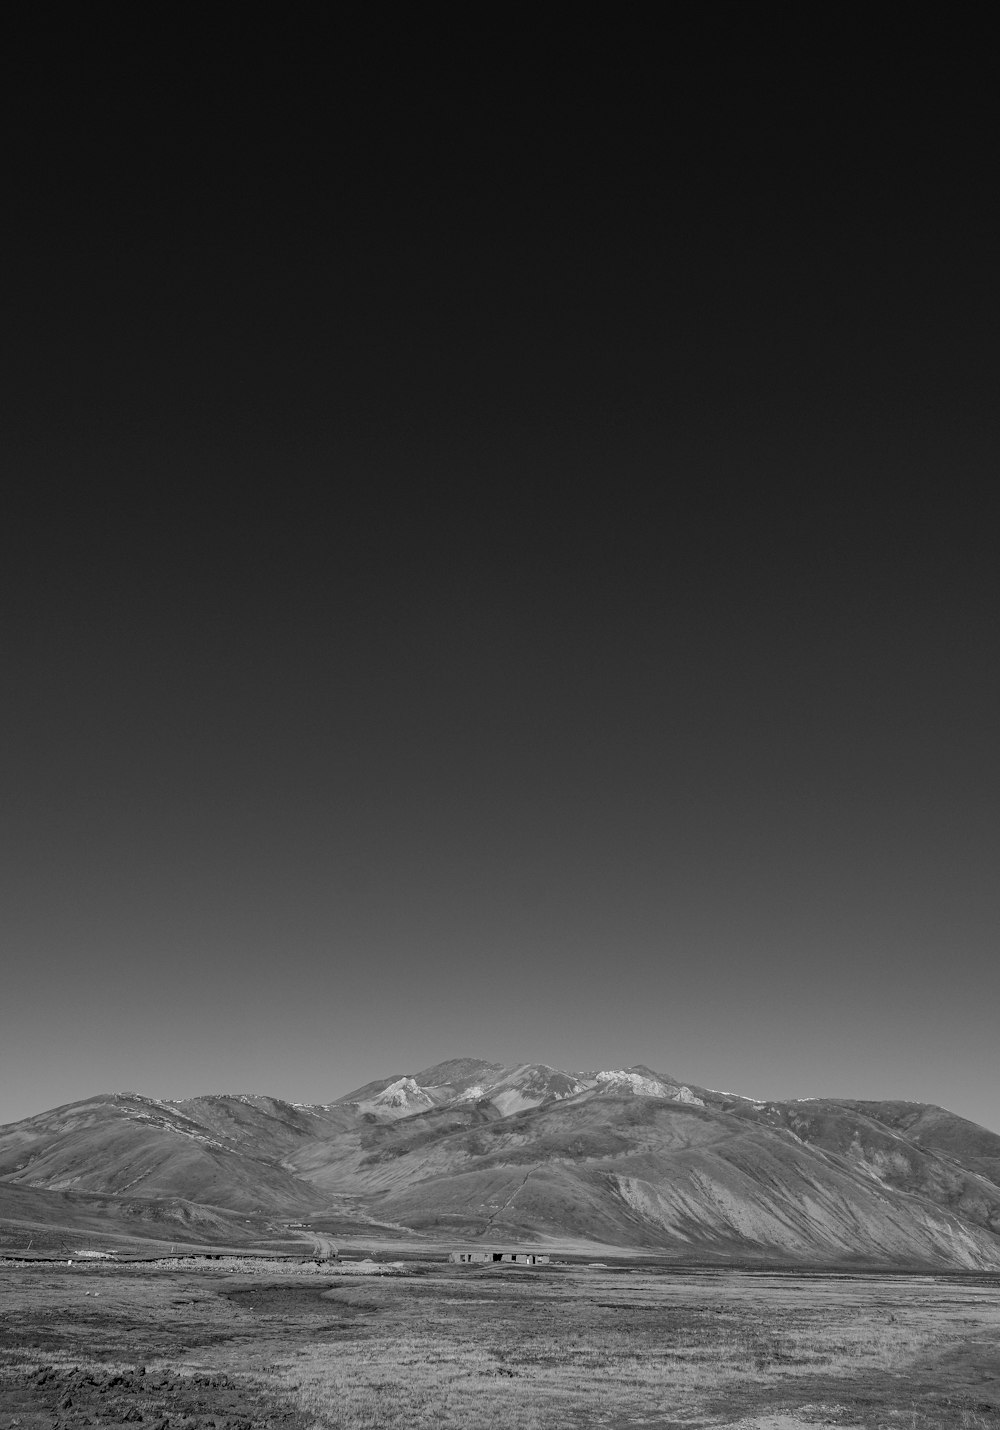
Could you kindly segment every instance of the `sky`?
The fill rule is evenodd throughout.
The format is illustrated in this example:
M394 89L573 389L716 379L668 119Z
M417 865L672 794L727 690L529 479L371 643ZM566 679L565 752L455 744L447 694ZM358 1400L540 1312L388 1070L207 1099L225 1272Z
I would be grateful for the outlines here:
M107 1090L171 1097L230 1090L325 1102L369 1080L463 1055L584 1069L641 1063L693 1083L760 1096L900 1097L941 1104L998 1132L1000 591L991 487L998 467L996 193L988 178L990 89L974 35L895 39L788 30L794 17L732 6L660 38L624 25L613 37L458 36L464 53L409 37L209 36L192 52L128 33L80 67L72 33L19 56L4 302L4 517L0 534L0 1123Z

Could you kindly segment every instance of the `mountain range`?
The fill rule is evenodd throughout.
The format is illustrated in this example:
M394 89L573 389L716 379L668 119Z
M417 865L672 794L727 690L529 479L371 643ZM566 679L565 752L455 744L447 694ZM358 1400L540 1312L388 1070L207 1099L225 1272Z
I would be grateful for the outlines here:
M0 1128L0 1246L38 1235L38 1245L58 1244L57 1231L229 1246L269 1244L319 1228L335 1237L404 1238L434 1246L524 1244L631 1248L680 1261L1000 1269L1000 1136L935 1106L911 1102L838 1099L761 1100L689 1085L645 1067L570 1073L541 1064L503 1065L465 1057L372 1082L327 1104L299 1104L248 1092L168 1101L131 1093L101 1094Z

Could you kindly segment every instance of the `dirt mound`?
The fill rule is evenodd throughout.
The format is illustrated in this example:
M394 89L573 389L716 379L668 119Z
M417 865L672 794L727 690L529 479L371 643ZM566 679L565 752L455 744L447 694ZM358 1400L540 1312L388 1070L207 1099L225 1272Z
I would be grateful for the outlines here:
M18 1424L25 1430L49 1429L54 1425L69 1430L79 1426L117 1427L140 1423L149 1430L166 1430L182 1424L188 1430L299 1430L306 1423L290 1403L283 1403L250 1382L238 1381L220 1374L186 1376L166 1371L146 1372L145 1367L120 1370L43 1365L32 1373L7 1366L0 1375L0 1428Z

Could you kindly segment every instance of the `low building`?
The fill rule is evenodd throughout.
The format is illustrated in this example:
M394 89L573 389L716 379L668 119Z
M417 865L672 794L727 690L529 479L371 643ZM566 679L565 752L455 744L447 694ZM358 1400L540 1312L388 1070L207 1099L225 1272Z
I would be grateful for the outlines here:
M454 1263L470 1264L480 1264L503 1263L528 1265L547 1264L551 1261L549 1254L519 1251L515 1252L454 1250L450 1253L449 1260Z

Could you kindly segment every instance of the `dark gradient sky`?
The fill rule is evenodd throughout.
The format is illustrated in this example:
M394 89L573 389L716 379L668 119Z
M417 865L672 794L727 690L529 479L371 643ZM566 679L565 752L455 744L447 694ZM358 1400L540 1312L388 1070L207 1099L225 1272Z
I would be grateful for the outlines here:
M989 174L991 89L972 35L899 51L837 33L796 36L722 6L697 34L596 36L571 54L496 36L457 62L399 41L204 44L195 57L128 35L81 75L46 48L20 56L5 290L6 343L0 741L0 1121L106 1089L174 1096L228 1089L324 1101L370 1079L464 1054L581 1068L642 1062L690 1081L756 1094L904 1097L940 1103L1000 1131L997 1055L1000 799L997 532L997 199Z

